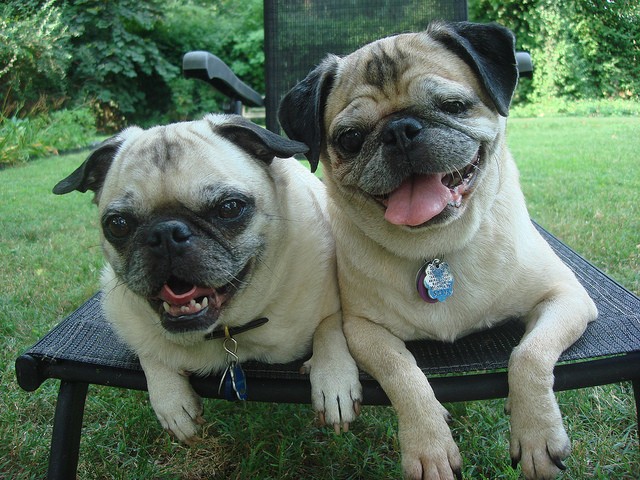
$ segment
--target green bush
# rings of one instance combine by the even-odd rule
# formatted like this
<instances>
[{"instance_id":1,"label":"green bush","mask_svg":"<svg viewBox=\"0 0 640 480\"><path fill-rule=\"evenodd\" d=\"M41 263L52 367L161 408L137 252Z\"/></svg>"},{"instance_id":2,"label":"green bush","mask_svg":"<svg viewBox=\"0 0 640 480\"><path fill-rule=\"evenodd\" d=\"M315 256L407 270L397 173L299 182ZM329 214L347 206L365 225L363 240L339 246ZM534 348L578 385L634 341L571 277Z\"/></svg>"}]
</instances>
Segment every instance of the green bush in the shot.
<instances>
[{"instance_id":1,"label":"green bush","mask_svg":"<svg viewBox=\"0 0 640 480\"><path fill-rule=\"evenodd\" d=\"M54 0L48 0L40 6L36 0L14 0L0 4L0 102L2 112L12 116L22 109L29 109L44 98L51 98L55 101L66 94L67 88L66 74L72 58L69 43L71 35L63 20L62 9L55 5Z\"/></svg>"},{"instance_id":2,"label":"green bush","mask_svg":"<svg viewBox=\"0 0 640 480\"><path fill-rule=\"evenodd\" d=\"M469 19L476 21L497 21L513 30L517 39L517 48L531 52L534 65L534 79L518 94L535 102L555 98L578 99L619 98L640 98L640 41L640 3L635 0L625 0L601 2L596 0L574 0L566 2L551 0L469 0Z\"/></svg>"},{"instance_id":3,"label":"green bush","mask_svg":"<svg viewBox=\"0 0 640 480\"><path fill-rule=\"evenodd\" d=\"M59 110L49 113L41 113L35 116L28 116L22 119L15 115L11 117L0 116L0 167L21 163L34 158L53 154L89 145L96 137L95 121L91 108L86 106L80 108Z\"/></svg>"}]
</instances>

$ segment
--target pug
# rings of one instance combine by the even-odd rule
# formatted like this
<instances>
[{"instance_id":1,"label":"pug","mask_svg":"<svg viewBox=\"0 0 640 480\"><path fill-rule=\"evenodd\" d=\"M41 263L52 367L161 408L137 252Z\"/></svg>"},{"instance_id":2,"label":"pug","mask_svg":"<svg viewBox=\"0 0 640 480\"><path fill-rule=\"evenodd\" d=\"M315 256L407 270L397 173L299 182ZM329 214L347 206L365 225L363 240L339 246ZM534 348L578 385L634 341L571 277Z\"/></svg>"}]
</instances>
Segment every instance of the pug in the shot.
<instances>
[{"instance_id":1,"label":"pug","mask_svg":"<svg viewBox=\"0 0 640 480\"><path fill-rule=\"evenodd\" d=\"M361 394L357 366L349 353L343 331L335 268L335 250L327 215L327 195L323 184L291 155L308 150L303 144L280 137L239 116L209 115L198 121L178 123L143 130L134 126L103 142L79 168L55 186L54 194L93 191L99 212L102 246L106 261L102 279L104 313L122 338L138 356L147 381L151 405L163 427L187 445L198 439L198 425L204 423L202 400L191 387L186 372L202 375L225 372L224 388L232 398L246 398L246 380L240 365L248 360L279 364L300 359L314 350L302 369L310 373L313 406L321 418L340 432L357 416Z\"/></svg>"},{"instance_id":2,"label":"pug","mask_svg":"<svg viewBox=\"0 0 640 480\"><path fill-rule=\"evenodd\" d=\"M449 479L461 477L461 457L447 425L449 415L436 398L426 378L405 346L405 341L424 339L450 341L517 316L526 324L526 334L510 356L508 409L511 415L510 455L529 479L549 479L565 468L562 460L570 454L570 444L553 391L553 368L560 354L582 334L588 322L596 319L596 307L570 269L554 253L532 225L519 184L518 171L506 144L506 119L518 76L512 32L496 24L453 23L435 22L425 32L396 35L376 41L342 58L330 54L283 98L278 117L288 137L305 143L311 148L307 155L314 168L320 160L331 199L330 215L336 239L339 282L347 342L358 365L377 379L397 411L403 474L410 479Z\"/></svg>"}]
</instances>

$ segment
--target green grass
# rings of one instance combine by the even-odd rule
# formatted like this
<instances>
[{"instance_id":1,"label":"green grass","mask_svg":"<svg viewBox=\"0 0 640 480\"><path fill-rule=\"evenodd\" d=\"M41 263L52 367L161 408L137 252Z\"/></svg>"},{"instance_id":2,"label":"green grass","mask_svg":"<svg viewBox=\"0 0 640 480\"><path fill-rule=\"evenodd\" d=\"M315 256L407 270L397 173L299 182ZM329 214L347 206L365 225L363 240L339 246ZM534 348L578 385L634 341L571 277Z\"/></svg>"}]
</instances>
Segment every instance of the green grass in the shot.
<instances>
[{"instance_id":1,"label":"green grass","mask_svg":"<svg viewBox=\"0 0 640 480\"><path fill-rule=\"evenodd\" d=\"M390 407L366 407L350 433L338 436L316 426L309 405L239 404L209 400L205 401L205 440L193 449L172 442L160 427L148 403L146 393L91 386L86 408L79 468L79 479L138 478L171 479L380 479L400 477L396 419ZM45 477L57 383L49 380L37 392L25 393L16 385L13 361L26 348L97 289L102 256L98 242L96 211L87 193L54 197L50 188L83 160L83 155L47 158L0 172L0 286L1 380L0 418L0 478L25 479ZM640 247L640 175L636 152L640 151L640 118L542 118L511 118L509 141L521 171L521 180L533 217L636 294L640 293L639 261ZM562 479L640 479L640 459L634 401L629 383L557 394L574 450ZM465 461L464 472L467 479L516 479L520 472L511 470L508 452L508 419L503 412L503 400L446 405L454 415L453 432Z\"/></svg>"}]
</instances>

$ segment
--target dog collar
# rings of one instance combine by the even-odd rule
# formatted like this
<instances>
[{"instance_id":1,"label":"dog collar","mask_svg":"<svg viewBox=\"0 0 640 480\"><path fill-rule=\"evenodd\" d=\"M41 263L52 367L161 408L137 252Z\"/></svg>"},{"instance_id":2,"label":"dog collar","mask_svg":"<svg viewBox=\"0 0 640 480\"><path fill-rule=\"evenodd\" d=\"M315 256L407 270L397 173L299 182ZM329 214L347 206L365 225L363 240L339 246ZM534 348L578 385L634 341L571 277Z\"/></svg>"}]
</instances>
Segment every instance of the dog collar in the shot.
<instances>
[{"instance_id":1,"label":"dog collar","mask_svg":"<svg viewBox=\"0 0 640 480\"><path fill-rule=\"evenodd\" d=\"M259 327L270 321L265 317L262 318L259 318L239 327L230 327L224 326L209 333L205 335L205 340L209 340L213 339L222 338L239 334L246 331Z\"/></svg>"},{"instance_id":2,"label":"dog collar","mask_svg":"<svg viewBox=\"0 0 640 480\"><path fill-rule=\"evenodd\" d=\"M452 275L448 264L436 258L430 261L426 261L419 270L416 276L416 284L417 290L420 296L425 302L430 303L444 302L447 298L453 294L453 289L454 279Z\"/></svg>"}]
</instances>

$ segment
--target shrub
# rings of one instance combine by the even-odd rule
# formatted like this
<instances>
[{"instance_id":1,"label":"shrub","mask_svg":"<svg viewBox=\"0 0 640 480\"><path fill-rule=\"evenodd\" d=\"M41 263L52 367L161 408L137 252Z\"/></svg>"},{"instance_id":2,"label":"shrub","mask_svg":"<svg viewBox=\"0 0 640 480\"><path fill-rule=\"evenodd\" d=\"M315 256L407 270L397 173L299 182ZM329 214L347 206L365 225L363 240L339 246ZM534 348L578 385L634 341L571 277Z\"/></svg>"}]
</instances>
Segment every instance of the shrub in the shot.
<instances>
[{"instance_id":1,"label":"shrub","mask_svg":"<svg viewBox=\"0 0 640 480\"><path fill-rule=\"evenodd\" d=\"M54 4L54 0L48 0L38 7L38 2L34 1L13 0L0 5L0 93L0 101L3 113L13 116L25 108L30 109L32 105L42 101L42 92L47 92L47 98L62 98L66 92L66 72L71 60L69 45L71 34L62 19L62 10Z\"/></svg>"},{"instance_id":2,"label":"shrub","mask_svg":"<svg viewBox=\"0 0 640 480\"><path fill-rule=\"evenodd\" d=\"M87 146L96 138L95 122L91 108L85 106L80 108L59 110L51 113L41 113L37 115L28 115L24 118L20 118L16 115L10 117L0 116L0 168L24 162L33 158L55 154L61 151Z\"/></svg>"}]
</instances>

